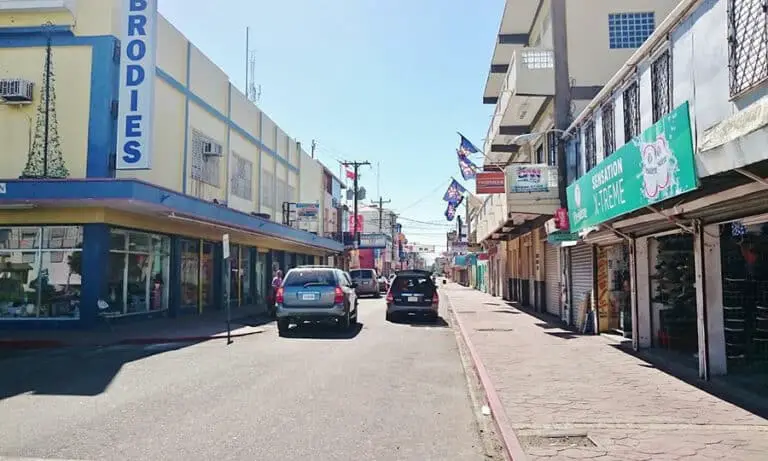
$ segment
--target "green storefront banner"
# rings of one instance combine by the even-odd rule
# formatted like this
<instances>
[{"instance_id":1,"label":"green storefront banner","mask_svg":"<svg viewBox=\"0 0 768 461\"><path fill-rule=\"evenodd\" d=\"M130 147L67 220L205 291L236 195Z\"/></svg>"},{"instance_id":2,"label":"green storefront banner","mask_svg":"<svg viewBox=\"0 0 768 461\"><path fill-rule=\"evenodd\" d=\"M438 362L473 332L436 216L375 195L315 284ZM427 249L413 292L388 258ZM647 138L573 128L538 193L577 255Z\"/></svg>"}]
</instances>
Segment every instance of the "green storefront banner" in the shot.
<instances>
[{"instance_id":1,"label":"green storefront banner","mask_svg":"<svg viewBox=\"0 0 768 461\"><path fill-rule=\"evenodd\" d=\"M549 234L547 237L547 241L550 243L557 243L575 241L579 241L580 239L578 233L566 232L559 232L557 233Z\"/></svg>"},{"instance_id":2,"label":"green storefront banner","mask_svg":"<svg viewBox=\"0 0 768 461\"><path fill-rule=\"evenodd\" d=\"M696 173L688 101L665 116L639 136L623 146L567 188L567 196L570 231L575 232L594 226L625 214L696 189L699 185Z\"/></svg>"}]
</instances>

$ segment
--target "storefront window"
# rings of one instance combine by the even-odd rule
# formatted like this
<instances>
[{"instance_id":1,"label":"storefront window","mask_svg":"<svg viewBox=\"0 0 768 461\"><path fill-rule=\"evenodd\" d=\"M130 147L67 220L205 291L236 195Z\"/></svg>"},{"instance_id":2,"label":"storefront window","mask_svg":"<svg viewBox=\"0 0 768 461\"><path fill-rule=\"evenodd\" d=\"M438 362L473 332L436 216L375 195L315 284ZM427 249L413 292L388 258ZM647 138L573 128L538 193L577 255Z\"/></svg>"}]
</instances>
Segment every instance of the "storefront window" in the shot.
<instances>
[{"instance_id":1,"label":"storefront window","mask_svg":"<svg viewBox=\"0 0 768 461\"><path fill-rule=\"evenodd\" d=\"M723 297L723 324L729 373L768 373L768 224L743 225L740 221L721 226L721 245Z\"/></svg>"},{"instance_id":2,"label":"storefront window","mask_svg":"<svg viewBox=\"0 0 768 461\"><path fill-rule=\"evenodd\" d=\"M113 315L128 315L168 309L168 278L170 270L170 237L124 230L114 229L111 232L111 248L109 262L108 302L109 306L106 313Z\"/></svg>"},{"instance_id":3,"label":"storefront window","mask_svg":"<svg viewBox=\"0 0 768 461\"><path fill-rule=\"evenodd\" d=\"M652 240L651 246L656 248L650 253L655 256L651 280L652 312L652 322L654 333L654 346L688 355L693 358L698 351L697 315L696 308L694 252L693 247L693 236L689 234L681 234L660 237Z\"/></svg>"},{"instance_id":4,"label":"storefront window","mask_svg":"<svg viewBox=\"0 0 768 461\"><path fill-rule=\"evenodd\" d=\"M202 299L203 306L206 308L210 308L214 306L214 268L215 261L214 254L214 245L209 242L204 242L203 246L202 261L202 271L200 281L201 285Z\"/></svg>"},{"instance_id":5,"label":"storefront window","mask_svg":"<svg viewBox=\"0 0 768 461\"><path fill-rule=\"evenodd\" d=\"M240 275L240 259L239 257L240 245L231 245L229 264L230 275L229 282L230 286L229 297L230 295L229 302L231 307L237 307L240 303L240 288L241 284Z\"/></svg>"},{"instance_id":6,"label":"storefront window","mask_svg":"<svg viewBox=\"0 0 768 461\"><path fill-rule=\"evenodd\" d=\"M261 304L266 302L266 294L268 291L268 286L271 280L271 272L269 267L268 269L268 253L257 252L256 271L256 303Z\"/></svg>"},{"instance_id":7,"label":"storefront window","mask_svg":"<svg viewBox=\"0 0 768 461\"><path fill-rule=\"evenodd\" d=\"M181 240L181 269L180 273L181 289L181 308L197 310L198 306L199 292L200 256L200 241Z\"/></svg>"},{"instance_id":8,"label":"storefront window","mask_svg":"<svg viewBox=\"0 0 768 461\"><path fill-rule=\"evenodd\" d=\"M622 243L618 245L598 247L597 260L597 282L598 292L597 301L599 313L599 327L601 332L612 332L620 334L626 337L631 337L632 328L629 263L629 256L628 247Z\"/></svg>"},{"instance_id":9,"label":"storefront window","mask_svg":"<svg viewBox=\"0 0 768 461\"><path fill-rule=\"evenodd\" d=\"M250 248L243 247L241 253L240 272L242 295L242 305L250 305L255 303L255 299L250 278L250 269L253 262L251 256Z\"/></svg>"},{"instance_id":10,"label":"storefront window","mask_svg":"<svg viewBox=\"0 0 768 461\"><path fill-rule=\"evenodd\" d=\"M51 226L49 227L26 227L0 228L0 319L17 318L78 318L81 287L81 268L82 226Z\"/></svg>"}]
</instances>

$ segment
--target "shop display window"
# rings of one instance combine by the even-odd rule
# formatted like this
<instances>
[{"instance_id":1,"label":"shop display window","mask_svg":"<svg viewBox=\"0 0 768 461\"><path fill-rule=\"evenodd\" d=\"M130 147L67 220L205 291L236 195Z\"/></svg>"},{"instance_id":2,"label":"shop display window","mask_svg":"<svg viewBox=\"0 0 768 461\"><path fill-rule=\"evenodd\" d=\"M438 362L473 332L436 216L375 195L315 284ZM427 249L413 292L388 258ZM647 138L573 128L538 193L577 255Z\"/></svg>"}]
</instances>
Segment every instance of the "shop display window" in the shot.
<instances>
[{"instance_id":1,"label":"shop display window","mask_svg":"<svg viewBox=\"0 0 768 461\"><path fill-rule=\"evenodd\" d=\"M652 324L654 332L654 346L692 356L698 353L698 341L693 236L689 234L677 234L659 237L653 240L651 248L655 247L655 251L651 251L652 261L651 289L652 309Z\"/></svg>"},{"instance_id":2,"label":"shop display window","mask_svg":"<svg viewBox=\"0 0 768 461\"><path fill-rule=\"evenodd\" d=\"M200 241L181 240L181 268L180 272L181 292L181 308L192 309L198 310L199 290L200 258Z\"/></svg>"},{"instance_id":3,"label":"shop display window","mask_svg":"<svg viewBox=\"0 0 768 461\"><path fill-rule=\"evenodd\" d=\"M116 316L145 313L168 309L168 280L170 269L170 237L120 229L111 229L111 245L108 272L109 273L107 302L109 306L103 314Z\"/></svg>"},{"instance_id":4,"label":"shop display window","mask_svg":"<svg viewBox=\"0 0 768 461\"><path fill-rule=\"evenodd\" d=\"M83 231L81 226L46 226L44 227L12 227L0 228L0 319L51 318L79 319L81 284Z\"/></svg>"},{"instance_id":5,"label":"shop display window","mask_svg":"<svg viewBox=\"0 0 768 461\"><path fill-rule=\"evenodd\" d=\"M721 249L723 308L723 324L729 372L760 372L768 377L768 223L746 225L740 222L734 222L721 226Z\"/></svg>"}]
</instances>

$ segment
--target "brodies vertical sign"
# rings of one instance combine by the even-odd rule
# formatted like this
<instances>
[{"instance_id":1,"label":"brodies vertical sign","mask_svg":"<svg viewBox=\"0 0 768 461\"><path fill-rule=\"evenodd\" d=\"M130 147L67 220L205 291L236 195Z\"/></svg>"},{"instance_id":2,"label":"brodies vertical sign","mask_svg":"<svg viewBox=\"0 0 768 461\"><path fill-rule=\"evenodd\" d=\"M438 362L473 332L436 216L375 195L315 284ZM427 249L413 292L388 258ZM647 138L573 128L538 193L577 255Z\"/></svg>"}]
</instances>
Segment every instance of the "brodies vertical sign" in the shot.
<instances>
[{"instance_id":1,"label":"brodies vertical sign","mask_svg":"<svg viewBox=\"0 0 768 461\"><path fill-rule=\"evenodd\" d=\"M694 155L688 103L686 102L665 116L638 136L623 146L567 188L568 212L571 232L576 232L588 227L594 226L633 211L696 189L698 185Z\"/></svg>"},{"instance_id":2,"label":"brodies vertical sign","mask_svg":"<svg viewBox=\"0 0 768 461\"><path fill-rule=\"evenodd\" d=\"M116 168L120 170L151 169L151 158L156 56L157 21L157 0L122 0L120 77L119 88L118 132Z\"/></svg>"}]
</instances>

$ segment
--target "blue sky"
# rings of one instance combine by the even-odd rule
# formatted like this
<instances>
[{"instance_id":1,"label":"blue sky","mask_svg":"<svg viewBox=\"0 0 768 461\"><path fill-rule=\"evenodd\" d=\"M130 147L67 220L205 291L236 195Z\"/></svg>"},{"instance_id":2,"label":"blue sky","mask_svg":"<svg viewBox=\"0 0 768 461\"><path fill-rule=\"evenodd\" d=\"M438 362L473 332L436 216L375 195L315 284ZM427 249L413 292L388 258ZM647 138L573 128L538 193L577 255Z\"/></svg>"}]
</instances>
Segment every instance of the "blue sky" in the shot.
<instances>
[{"instance_id":1,"label":"blue sky","mask_svg":"<svg viewBox=\"0 0 768 461\"><path fill-rule=\"evenodd\" d=\"M337 160L370 160L375 168L361 170L362 185L367 189L369 199L377 198L376 163L380 164L380 192L403 217L442 225L426 225L403 219L404 230L410 241L431 244L444 244L446 229L442 196L451 176L460 178L455 155L459 130L481 148L493 108L482 104L482 96L504 0L280 0L159 0L159 11L226 73L235 85L242 89L245 81L245 28L251 27L251 48L257 51L256 82L262 85L261 108L292 137L299 139L308 151L312 138L318 141L317 157L334 171L338 171ZM472 181L463 182L468 189L475 189Z\"/></svg>"}]
</instances>

